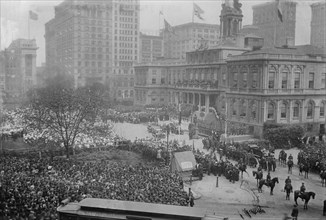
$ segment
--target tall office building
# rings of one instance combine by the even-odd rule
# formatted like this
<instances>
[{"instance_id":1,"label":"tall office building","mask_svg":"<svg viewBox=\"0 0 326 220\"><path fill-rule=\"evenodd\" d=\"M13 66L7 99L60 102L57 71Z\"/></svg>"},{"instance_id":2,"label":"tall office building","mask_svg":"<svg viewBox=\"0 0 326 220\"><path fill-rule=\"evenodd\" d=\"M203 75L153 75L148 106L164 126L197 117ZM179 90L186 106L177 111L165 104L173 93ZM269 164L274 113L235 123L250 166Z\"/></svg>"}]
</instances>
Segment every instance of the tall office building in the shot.
<instances>
[{"instance_id":1,"label":"tall office building","mask_svg":"<svg viewBox=\"0 0 326 220\"><path fill-rule=\"evenodd\" d=\"M140 36L140 54L139 61L142 62L151 62L158 59L159 58L164 56L164 51L163 36L148 35L146 34L141 33Z\"/></svg>"},{"instance_id":2,"label":"tall office building","mask_svg":"<svg viewBox=\"0 0 326 220\"><path fill-rule=\"evenodd\" d=\"M207 48L218 44L220 36L220 30L219 25L212 24L194 23L187 23L179 25L173 27L173 33L166 29L163 30L164 50L164 58L174 58L185 59L186 55L186 52L192 51L201 48Z\"/></svg>"},{"instance_id":3,"label":"tall office building","mask_svg":"<svg viewBox=\"0 0 326 220\"><path fill-rule=\"evenodd\" d=\"M17 39L12 42L8 48L4 50L5 70L5 96L5 103L9 105L13 105L18 104L23 100L28 90L34 87L36 83L36 51L38 48L35 40L23 39Z\"/></svg>"},{"instance_id":4,"label":"tall office building","mask_svg":"<svg viewBox=\"0 0 326 220\"><path fill-rule=\"evenodd\" d=\"M311 27L311 44L318 47L325 48L326 50L326 3L325 1L323 2L315 3L311 5L312 12Z\"/></svg>"},{"instance_id":5,"label":"tall office building","mask_svg":"<svg viewBox=\"0 0 326 220\"><path fill-rule=\"evenodd\" d=\"M55 65L61 67L66 73L74 76L76 88L77 87L98 82L110 86L112 96L116 94L117 89L123 90L123 95L117 98L128 98L133 96L133 73L132 66L138 60L139 24L139 0L130 0L112 1L94 0L90 1L80 0L66 0L55 8L55 17L45 24L46 58L46 63L48 66Z\"/></svg>"},{"instance_id":6,"label":"tall office building","mask_svg":"<svg viewBox=\"0 0 326 220\"><path fill-rule=\"evenodd\" d=\"M296 15L296 5L298 4L289 0L280 1L280 5L278 5L278 1L274 1L253 6L253 25L259 27L259 31L258 35L264 38L264 46L267 47L290 45L290 46L295 44L295 37ZM278 9L280 10L281 14L279 14Z\"/></svg>"},{"instance_id":7,"label":"tall office building","mask_svg":"<svg viewBox=\"0 0 326 220\"><path fill-rule=\"evenodd\" d=\"M5 60L4 51L0 51L0 116L2 115L3 109L3 98L5 86Z\"/></svg>"}]
</instances>

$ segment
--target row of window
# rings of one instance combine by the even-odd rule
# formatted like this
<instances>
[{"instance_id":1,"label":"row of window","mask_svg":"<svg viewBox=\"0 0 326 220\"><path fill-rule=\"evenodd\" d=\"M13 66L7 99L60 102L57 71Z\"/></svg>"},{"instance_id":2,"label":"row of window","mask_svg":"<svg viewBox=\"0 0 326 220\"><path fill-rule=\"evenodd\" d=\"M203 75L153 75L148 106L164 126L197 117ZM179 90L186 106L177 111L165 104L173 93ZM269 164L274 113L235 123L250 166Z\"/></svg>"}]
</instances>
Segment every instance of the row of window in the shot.
<instances>
[{"instance_id":1,"label":"row of window","mask_svg":"<svg viewBox=\"0 0 326 220\"><path fill-rule=\"evenodd\" d=\"M290 81L290 74L288 69L284 69L281 74L281 87L282 89L286 89L288 88L288 84ZM273 90L276 86L276 72L274 68L273 68L269 70L269 75L268 88ZM294 73L294 84L292 88L297 89L301 88L301 75L302 75L300 70L296 70ZM310 89L314 89L315 87L315 74L314 72L310 72L308 76L308 88ZM319 88L326 88L326 73L321 73L320 78L321 83L321 87Z\"/></svg>"},{"instance_id":2,"label":"row of window","mask_svg":"<svg viewBox=\"0 0 326 220\"><path fill-rule=\"evenodd\" d=\"M315 105L311 100L306 106L306 119L313 119L315 115ZM276 107L277 106L273 103L269 103L268 105L267 118L271 120L275 119ZM281 119L285 119L287 118L289 105L287 103L283 102L280 106L280 117ZM299 102L295 102L293 105L292 110L293 108L293 119L298 119L300 115L301 107ZM322 103L320 106L319 116L320 118L324 118L325 117L325 113L326 103Z\"/></svg>"},{"instance_id":3,"label":"row of window","mask_svg":"<svg viewBox=\"0 0 326 220\"><path fill-rule=\"evenodd\" d=\"M119 98L132 98L134 95L134 91L132 90L123 90L125 91L121 90L118 90L117 95Z\"/></svg>"}]
</instances>

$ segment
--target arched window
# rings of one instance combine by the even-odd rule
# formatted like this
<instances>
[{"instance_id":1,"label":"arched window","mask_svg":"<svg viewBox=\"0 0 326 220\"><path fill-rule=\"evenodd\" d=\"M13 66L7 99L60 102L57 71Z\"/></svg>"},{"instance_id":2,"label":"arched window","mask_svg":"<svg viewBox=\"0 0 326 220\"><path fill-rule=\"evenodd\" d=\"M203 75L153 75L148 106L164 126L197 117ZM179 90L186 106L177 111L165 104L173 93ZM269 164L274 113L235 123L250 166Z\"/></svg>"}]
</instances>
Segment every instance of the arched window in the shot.
<instances>
[{"instance_id":1,"label":"arched window","mask_svg":"<svg viewBox=\"0 0 326 220\"><path fill-rule=\"evenodd\" d=\"M244 99L241 103L240 108L240 116L242 117L246 117L246 113L247 109L246 101Z\"/></svg>"},{"instance_id":2,"label":"arched window","mask_svg":"<svg viewBox=\"0 0 326 220\"><path fill-rule=\"evenodd\" d=\"M294 88L296 89L300 88L300 76L301 72L300 69L297 68L294 73Z\"/></svg>"},{"instance_id":3,"label":"arched window","mask_svg":"<svg viewBox=\"0 0 326 220\"><path fill-rule=\"evenodd\" d=\"M252 101L250 105L251 111L251 118L254 120L256 120L256 111L257 107L255 101Z\"/></svg>"},{"instance_id":4,"label":"arched window","mask_svg":"<svg viewBox=\"0 0 326 220\"><path fill-rule=\"evenodd\" d=\"M288 79L289 71L286 67L284 70L283 68L282 75L282 81L281 88L283 89L287 89Z\"/></svg>"},{"instance_id":5,"label":"arched window","mask_svg":"<svg viewBox=\"0 0 326 220\"><path fill-rule=\"evenodd\" d=\"M312 101L310 101L307 106L307 117L308 119L312 119L313 118L314 110L314 105Z\"/></svg>"},{"instance_id":6,"label":"arched window","mask_svg":"<svg viewBox=\"0 0 326 220\"><path fill-rule=\"evenodd\" d=\"M280 117L283 119L286 119L287 115L287 107L286 103L282 102L280 107L281 115Z\"/></svg>"},{"instance_id":7,"label":"arched window","mask_svg":"<svg viewBox=\"0 0 326 220\"><path fill-rule=\"evenodd\" d=\"M233 100L232 105L232 115L235 116L237 115L236 102L236 100Z\"/></svg>"},{"instance_id":8,"label":"arched window","mask_svg":"<svg viewBox=\"0 0 326 220\"><path fill-rule=\"evenodd\" d=\"M239 73L235 72L233 74L233 88L236 88L238 85L238 74Z\"/></svg>"},{"instance_id":9,"label":"arched window","mask_svg":"<svg viewBox=\"0 0 326 220\"><path fill-rule=\"evenodd\" d=\"M275 68L270 68L269 73L269 79L268 88L270 89L274 89L275 87L275 82L276 72Z\"/></svg>"},{"instance_id":10,"label":"arched window","mask_svg":"<svg viewBox=\"0 0 326 220\"><path fill-rule=\"evenodd\" d=\"M252 88L257 88L258 84L257 81L258 83L258 71L256 68L251 70L252 78Z\"/></svg>"},{"instance_id":11,"label":"arched window","mask_svg":"<svg viewBox=\"0 0 326 220\"><path fill-rule=\"evenodd\" d=\"M242 84L243 88L246 88L247 86L247 80L248 76L247 69L243 68L245 69L242 69L241 75L242 73Z\"/></svg>"},{"instance_id":12,"label":"arched window","mask_svg":"<svg viewBox=\"0 0 326 220\"><path fill-rule=\"evenodd\" d=\"M268 106L267 118L270 119L274 119L274 117L275 107L273 103L269 103Z\"/></svg>"},{"instance_id":13,"label":"arched window","mask_svg":"<svg viewBox=\"0 0 326 220\"><path fill-rule=\"evenodd\" d=\"M293 118L295 119L299 118L300 108L300 104L297 102L295 102L293 106Z\"/></svg>"},{"instance_id":14,"label":"arched window","mask_svg":"<svg viewBox=\"0 0 326 220\"><path fill-rule=\"evenodd\" d=\"M326 102L322 102L320 105L320 117L323 117L321 118L325 117L325 114Z\"/></svg>"}]
</instances>

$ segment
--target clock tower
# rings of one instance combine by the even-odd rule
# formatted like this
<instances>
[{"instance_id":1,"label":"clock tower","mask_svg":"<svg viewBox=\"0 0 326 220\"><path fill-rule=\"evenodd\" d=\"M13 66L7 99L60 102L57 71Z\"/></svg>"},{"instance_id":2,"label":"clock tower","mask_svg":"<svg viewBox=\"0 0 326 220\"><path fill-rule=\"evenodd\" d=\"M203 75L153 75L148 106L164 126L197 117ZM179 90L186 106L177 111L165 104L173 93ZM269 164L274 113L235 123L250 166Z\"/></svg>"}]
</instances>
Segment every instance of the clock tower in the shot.
<instances>
[{"instance_id":1,"label":"clock tower","mask_svg":"<svg viewBox=\"0 0 326 220\"><path fill-rule=\"evenodd\" d=\"M238 36L239 32L242 27L242 19L243 17L241 8L242 4L238 2L240 1L238 0L233 0L233 4L230 0L224 0L226 1L222 4L222 8L220 18L220 28L221 38L224 39L229 38L234 39Z\"/></svg>"}]
</instances>

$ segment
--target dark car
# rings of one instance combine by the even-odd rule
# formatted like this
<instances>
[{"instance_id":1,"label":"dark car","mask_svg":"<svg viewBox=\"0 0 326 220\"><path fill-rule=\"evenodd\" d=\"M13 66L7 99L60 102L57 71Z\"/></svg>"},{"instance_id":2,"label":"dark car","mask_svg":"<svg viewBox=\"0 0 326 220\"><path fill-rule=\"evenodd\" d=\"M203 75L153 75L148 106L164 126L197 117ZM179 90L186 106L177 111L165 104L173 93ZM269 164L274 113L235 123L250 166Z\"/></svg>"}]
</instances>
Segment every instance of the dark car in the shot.
<instances>
[{"instance_id":1,"label":"dark car","mask_svg":"<svg viewBox=\"0 0 326 220\"><path fill-rule=\"evenodd\" d=\"M251 153L255 155L255 157L262 158L263 156L267 156L268 154L265 150L260 148L259 146L255 145L249 145L249 153Z\"/></svg>"}]
</instances>

